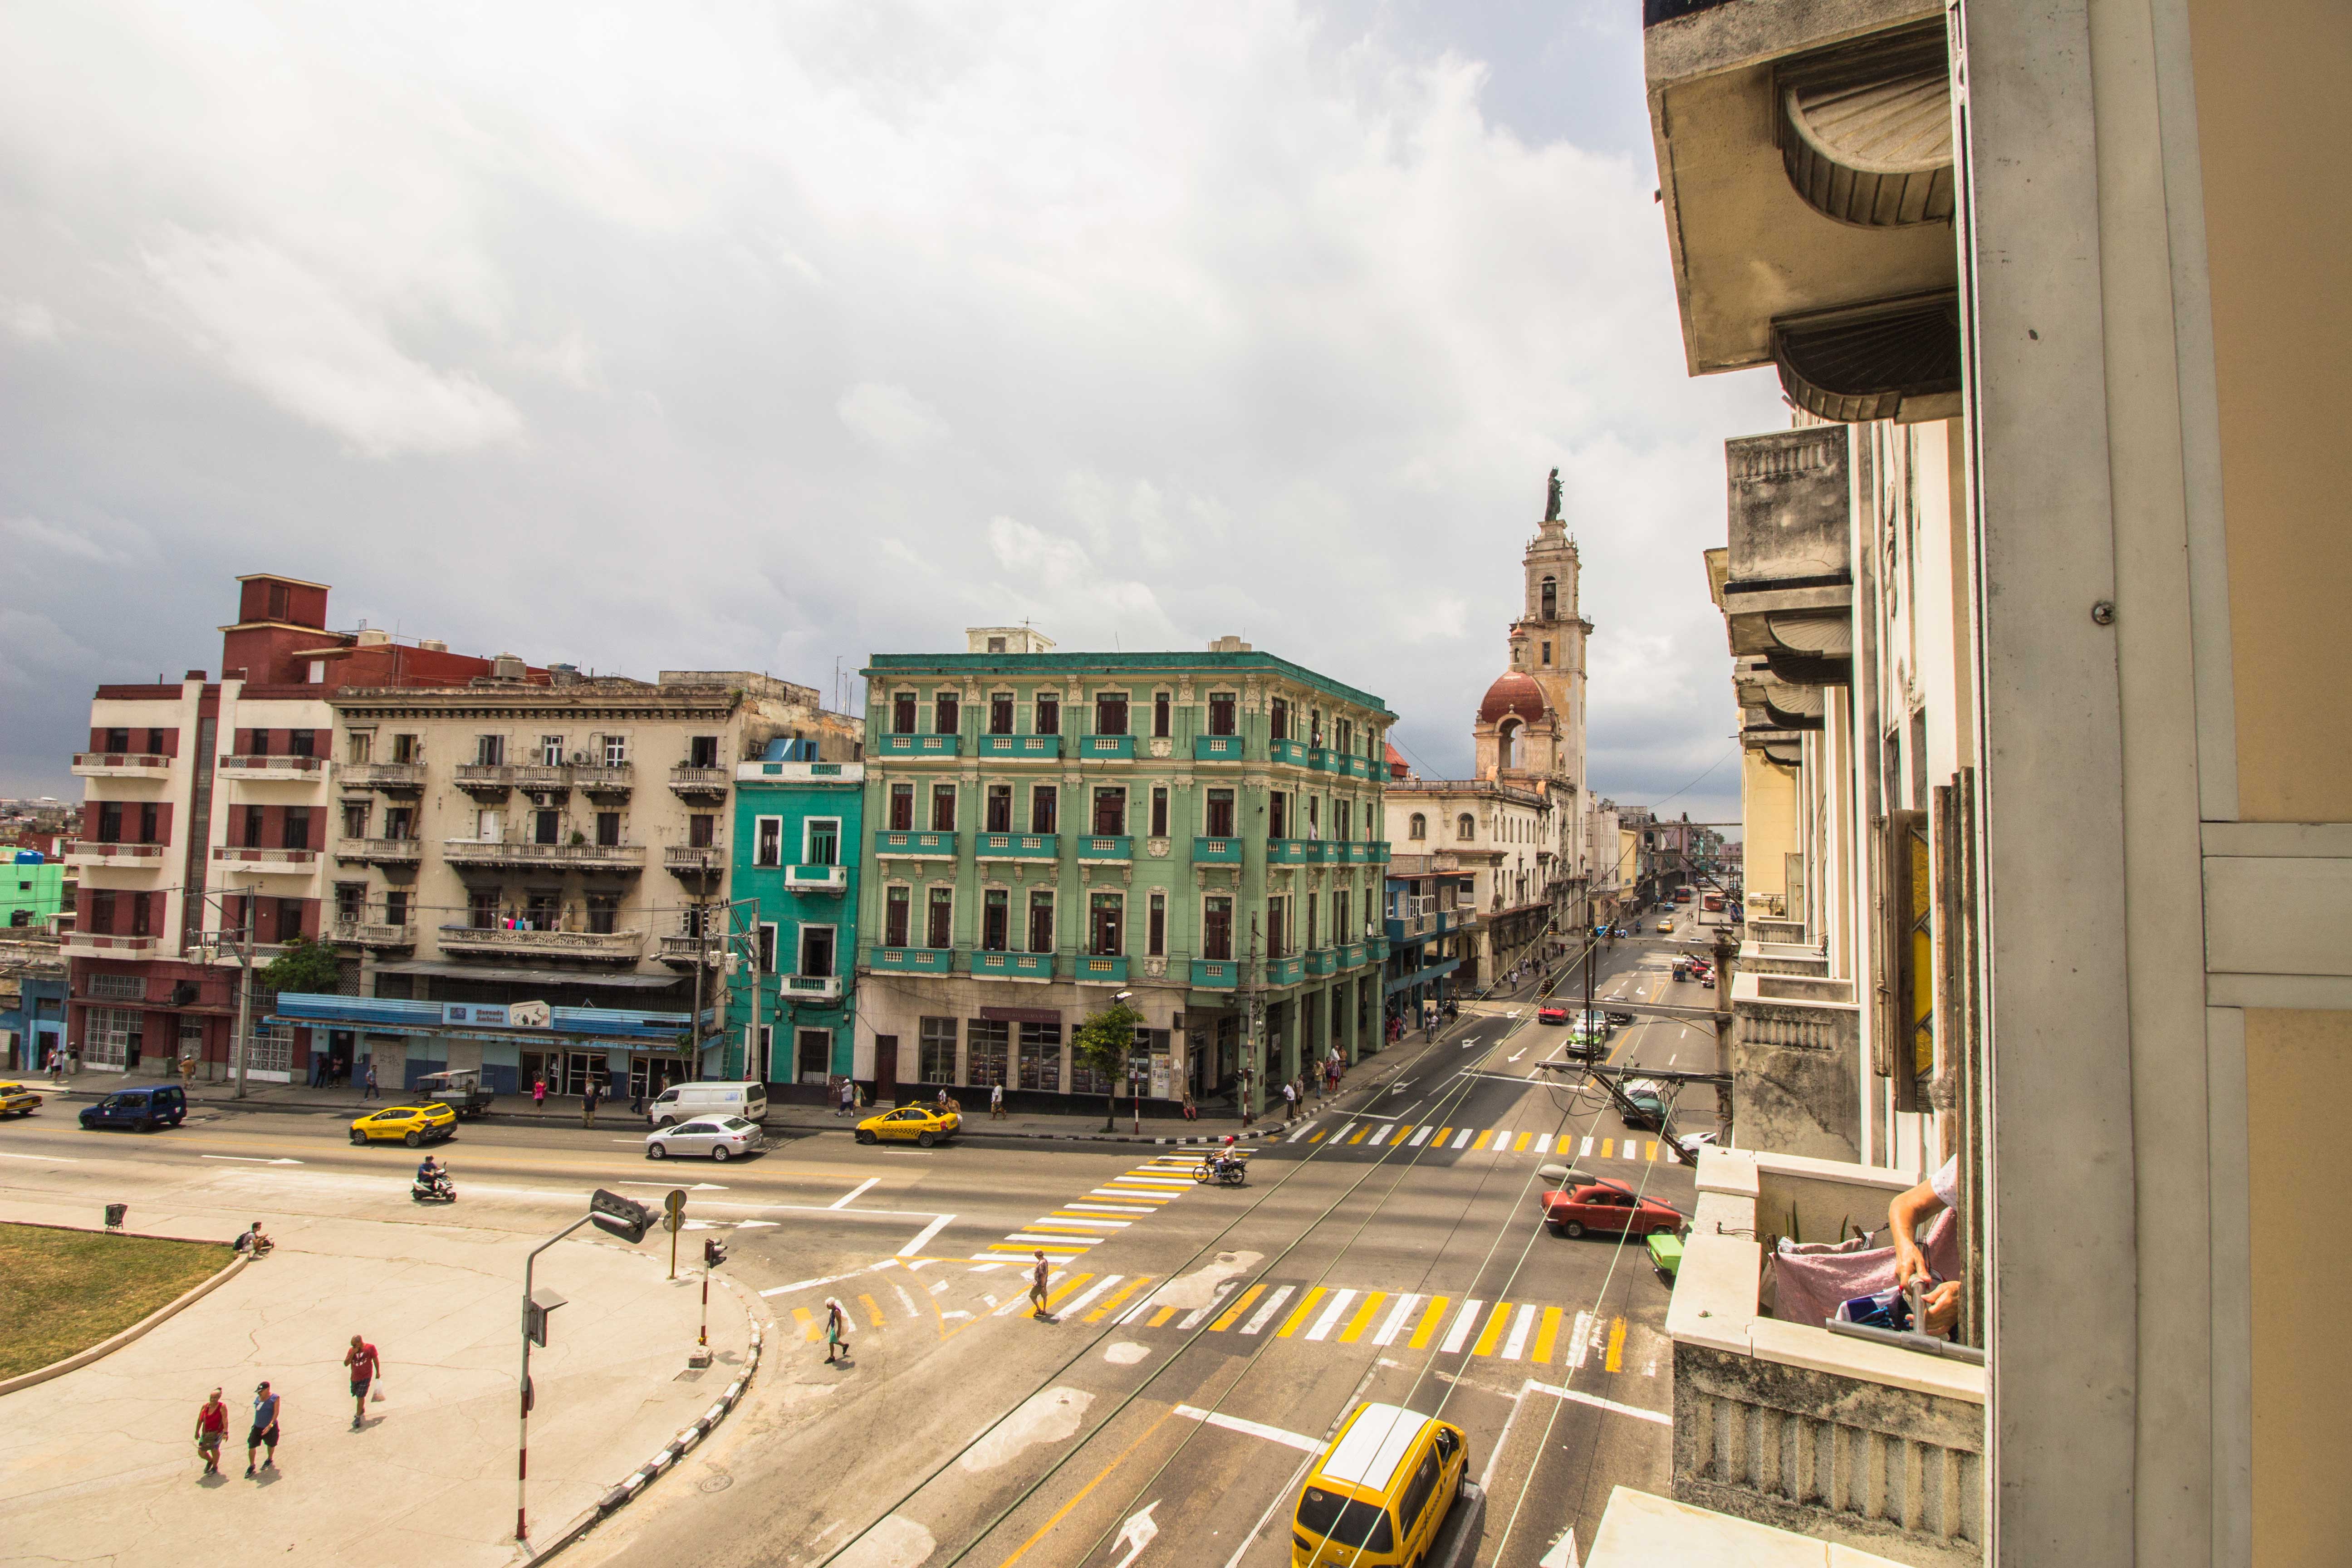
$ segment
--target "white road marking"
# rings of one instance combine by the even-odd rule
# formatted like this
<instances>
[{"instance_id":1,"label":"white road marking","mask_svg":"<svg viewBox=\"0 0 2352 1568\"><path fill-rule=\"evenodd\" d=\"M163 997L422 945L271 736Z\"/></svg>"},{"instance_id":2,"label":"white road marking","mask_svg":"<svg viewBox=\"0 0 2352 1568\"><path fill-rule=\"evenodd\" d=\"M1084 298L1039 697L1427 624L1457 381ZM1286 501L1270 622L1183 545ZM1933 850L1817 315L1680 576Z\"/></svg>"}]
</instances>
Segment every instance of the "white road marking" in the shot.
<instances>
[{"instance_id":1,"label":"white road marking","mask_svg":"<svg viewBox=\"0 0 2352 1568\"><path fill-rule=\"evenodd\" d=\"M1570 1351L1568 1363L1572 1370L1586 1366L1596 1333L1596 1326L1592 1313L1588 1310L1578 1312L1570 1331Z\"/></svg>"},{"instance_id":2,"label":"white road marking","mask_svg":"<svg viewBox=\"0 0 2352 1568\"><path fill-rule=\"evenodd\" d=\"M1229 1280L1218 1285L1210 1302L1187 1314L1176 1325L1180 1331L1191 1331L1221 1307L1229 1297L1234 1288L1234 1282Z\"/></svg>"},{"instance_id":3,"label":"white road marking","mask_svg":"<svg viewBox=\"0 0 2352 1568\"><path fill-rule=\"evenodd\" d=\"M1672 1426L1672 1418L1669 1414L1616 1402L1565 1387L1530 1382L1528 1391L1549 1395L1664 1426Z\"/></svg>"},{"instance_id":4,"label":"white road marking","mask_svg":"<svg viewBox=\"0 0 2352 1568\"><path fill-rule=\"evenodd\" d=\"M1270 1441L1310 1454L1319 1453L1324 1446L1320 1439L1242 1418L1180 1404L1173 1409L1175 1414L1213 1426Z\"/></svg>"},{"instance_id":5,"label":"white road marking","mask_svg":"<svg viewBox=\"0 0 2352 1568\"><path fill-rule=\"evenodd\" d=\"M1548 1132L1538 1134L1532 1151L1539 1154L1549 1152L1553 1135Z\"/></svg>"},{"instance_id":6,"label":"white road marking","mask_svg":"<svg viewBox=\"0 0 2352 1568\"><path fill-rule=\"evenodd\" d=\"M52 1163L83 1163L79 1158L47 1155L37 1155L12 1153L0 1153L0 1158L4 1158Z\"/></svg>"},{"instance_id":7,"label":"white road marking","mask_svg":"<svg viewBox=\"0 0 2352 1568\"><path fill-rule=\"evenodd\" d=\"M1283 1286L1276 1289L1242 1328L1241 1332L1245 1335L1255 1335L1263 1330L1285 1300L1294 1293L1294 1287Z\"/></svg>"},{"instance_id":8,"label":"white road marking","mask_svg":"<svg viewBox=\"0 0 2352 1568\"><path fill-rule=\"evenodd\" d=\"M199 1157L204 1159L244 1163L255 1163L274 1165L299 1165L306 1162L283 1156L276 1158L235 1156L214 1154L205 1154Z\"/></svg>"},{"instance_id":9,"label":"white road marking","mask_svg":"<svg viewBox=\"0 0 2352 1568\"><path fill-rule=\"evenodd\" d=\"M1433 1130L1430 1126L1423 1126L1416 1132L1410 1142L1409 1146L1418 1147L1430 1136Z\"/></svg>"},{"instance_id":10,"label":"white road marking","mask_svg":"<svg viewBox=\"0 0 2352 1568\"><path fill-rule=\"evenodd\" d=\"M681 1184L676 1182L625 1180L615 1184L633 1185L675 1189L681 1187ZM730 1190L727 1186L708 1183L698 1183L682 1189L689 1192Z\"/></svg>"},{"instance_id":11,"label":"white road marking","mask_svg":"<svg viewBox=\"0 0 2352 1568\"><path fill-rule=\"evenodd\" d=\"M845 1208L856 1198L878 1184L879 1177L867 1179L849 1193L827 1206L836 1210Z\"/></svg>"},{"instance_id":12,"label":"white road marking","mask_svg":"<svg viewBox=\"0 0 2352 1568\"><path fill-rule=\"evenodd\" d=\"M1579 1157L1589 1157L1592 1152L1595 1141L1593 1137L1588 1136L1582 1139L1579 1152Z\"/></svg>"},{"instance_id":13,"label":"white road marking","mask_svg":"<svg viewBox=\"0 0 2352 1568\"><path fill-rule=\"evenodd\" d=\"M1082 1247L1094 1246L1105 1237L1068 1233L1036 1234L1025 1231L1016 1231L1007 1235L1003 1239L1008 1242L1058 1247Z\"/></svg>"},{"instance_id":14,"label":"white road marking","mask_svg":"<svg viewBox=\"0 0 2352 1568\"><path fill-rule=\"evenodd\" d=\"M1360 1124L1351 1120L1332 1136L1331 1142L1335 1143L1344 1142L1348 1133L1355 1130Z\"/></svg>"},{"instance_id":15,"label":"white road marking","mask_svg":"<svg viewBox=\"0 0 2352 1568\"><path fill-rule=\"evenodd\" d=\"M1450 1146L1456 1151L1465 1148L1475 1134L1475 1129L1463 1128Z\"/></svg>"},{"instance_id":16,"label":"white road marking","mask_svg":"<svg viewBox=\"0 0 2352 1568\"><path fill-rule=\"evenodd\" d=\"M1095 1204L1073 1202L1062 1205L1064 1209L1079 1213L1097 1214L1148 1215L1158 1211L1151 1205Z\"/></svg>"},{"instance_id":17,"label":"white road marking","mask_svg":"<svg viewBox=\"0 0 2352 1568\"><path fill-rule=\"evenodd\" d=\"M1373 1340L1376 1346L1386 1346L1391 1343L1402 1331L1410 1316L1427 1299L1424 1295L1415 1294L1400 1298L1387 1318L1377 1331Z\"/></svg>"},{"instance_id":18,"label":"white road marking","mask_svg":"<svg viewBox=\"0 0 2352 1568\"><path fill-rule=\"evenodd\" d=\"M1056 1309L1061 1315L1071 1316L1083 1310L1111 1287L1122 1279L1124 1276L1113 1275L1101 1279L1073 1301L1066 1303Z\"/></svg>"},{"instance_id":19,"label":"white road marking","mask_svg":"<svg viewBox=\"0 0 2352 1568\"><path fill-rule=\"evenodd\" d=\"M902 1258L913 1257L955 1217L951 1215L942 1215L937 1216L898 1251L897 1256Z\"/></svg>"},{"instance_id":20,"label":"white road marking","mask_svg":"<svg viewBox=\"0 0 2352 1568\"><path fill-rule=\"evenodd\" d=\"M1378 1130L1378 1134L1368 1139L1367 1147L1380 1147L1396 1130L1392 1125Z\"/></svg>"},{"instance_id":21,"label":"white road marking","mask_svg":"<svg viewBox=\"0 0 2352 1568\"><path fill-rule=\"evenodd\" d=\"M1537 1315L1537 1308L1531 1304L1519 1307L1501 1355L1504 1361L1516 1361L1521 1359L1528 1335Z\"/></svg>"},{"instance_id":22,"label":"white road marking","mask_svg":"<svg viewBox=\"0 0 2352 1568\"><path fill-rule=\"evenodd\" d=\"M1475 1324L1486 1303L1476 1298L1464 1301L1440 1346L1441 1353L1454 1353L1460 1351Z\"/></svg>"},{"instance_id":23,"label":"white road marking","mask_svg":"<svg viewBox=\"0 0 2352 1568\"><path fill-rule=\"evenodd\" d=\"M1345 1309L1358 1293L1352 1289L1344 1289L1335 1293L1329 1302L1305 1336L1307 1341L1319 1342L1326 1338L1338 1322Z\"/></svg>"},{"instance_id":24,"label":"white road marking","mask_svg":"<svg viewBox=\"0 0 2352 1568\"><path fill-rule=\"evenodd\" d=\"M908 1317L912 1318L919 1316L912 1296L903 1286L894 1285L892 1288L901 1302Z\"/></svg>"},{"instance_id":25,"label":"white road marking","mask_svg":"<svg viewBox=\"0 0 2352 1568\"><path fill-rule=\"evenodd\" d=\"M882 1262L833 1276L814 1278L765 1289L759 1292L762 1297L772 1297L818 1286L837 1282L887 1266Z\"/></svg>"}]
</instances>

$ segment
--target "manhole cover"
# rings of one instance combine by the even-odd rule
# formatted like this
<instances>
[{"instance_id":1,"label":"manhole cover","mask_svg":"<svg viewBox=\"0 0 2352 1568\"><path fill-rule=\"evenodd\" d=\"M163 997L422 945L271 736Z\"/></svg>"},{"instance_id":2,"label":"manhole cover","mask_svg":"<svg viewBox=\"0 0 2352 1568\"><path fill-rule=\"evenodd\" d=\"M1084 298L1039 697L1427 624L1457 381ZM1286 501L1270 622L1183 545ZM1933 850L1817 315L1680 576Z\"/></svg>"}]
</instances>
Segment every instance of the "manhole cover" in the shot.
<instances>
[{"instance_id":1,"label":"manhole cover","mask_svg":"<svg viewBox=\"0 0 2352 1568\"><path fill-rule=\"evenodd\" d=\"M691 1368L683 1371L677 1374L674 1381L693 1383L700 1381L706 1374L708 1369L698 1368Z\"/></svg>"},{"instance_id":2,"label":"manhole cover","mask_svg":"<svg viewBox=\"0 0 2352 1568\"><path fill-rule=\"evenodd\" d=\"M714 1493L725 1490L731 1486L731 1476L722 1473L710 1476L698 1482L698 1490L707 1493Z\"/></svg>"}]
</instances>

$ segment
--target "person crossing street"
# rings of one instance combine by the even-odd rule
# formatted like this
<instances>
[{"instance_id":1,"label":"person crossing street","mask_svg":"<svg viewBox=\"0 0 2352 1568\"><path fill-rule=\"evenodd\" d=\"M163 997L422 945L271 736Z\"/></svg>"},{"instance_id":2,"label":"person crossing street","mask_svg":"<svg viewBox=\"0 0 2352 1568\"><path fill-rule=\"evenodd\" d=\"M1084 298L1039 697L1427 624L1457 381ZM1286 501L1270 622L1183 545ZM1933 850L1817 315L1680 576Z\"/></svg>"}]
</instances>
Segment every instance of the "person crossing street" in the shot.
<instances>
[{"instance_id":1,"label":"person crossing street","mask_svg":"<svg viewBox=\"0 0 2352 1568\"><path fill-rule=\"evenodd\" d=\"M1050 1264L1041 1248L1034 1253L1034 1261L1028 1298L1034 1304L1033 1318L1046 1321L1052 1321L1047 1306Z\"/></svg>"},{"instance_id":2,"label":"person crossing street","mask_svg":"<svg viewBox=\"0 0 2352 1568\"><path fill-rule=\"evenodd\" d=\"M219 1458L227 1427L228 1411L222 1398L222 1389L215 1387L198 1414L194 1434L195 1444L205 1462L203 1474L219 1475Z\"/></svg>"}]
</instances>

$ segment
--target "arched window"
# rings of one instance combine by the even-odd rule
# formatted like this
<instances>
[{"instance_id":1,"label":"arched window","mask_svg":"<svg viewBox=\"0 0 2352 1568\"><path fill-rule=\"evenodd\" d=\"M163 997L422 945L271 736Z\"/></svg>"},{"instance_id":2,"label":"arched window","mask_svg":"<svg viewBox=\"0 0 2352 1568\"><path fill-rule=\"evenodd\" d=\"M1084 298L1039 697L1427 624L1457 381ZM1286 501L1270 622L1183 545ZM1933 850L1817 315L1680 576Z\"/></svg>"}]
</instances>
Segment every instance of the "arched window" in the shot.
<instances>
[{"instance_id":1,"label":"arched window","mask_svg":"<svg viewBox=\"0 0 2352 1568\"><path fill-rule=\"evenodd\" d=\"M1548 621L1557 617L1557 583L1555 578L1548 576L1540 582L1540 617Z\"/></svg>"},{"instance_id":2,"label":"arched window","mask_svg":"<svg viewBox=\"0 0 2352 1568\"><path fill-rule=\"evenodd\" d=\"M1502 768L1508 770L1519 770L1525 767L1524 727L1517 719L1504 721L1499 733L1499 762Z\"/></svg>"},{"instance_id":3,"label":"arched window","mask_svg":"<svg viewBox=\"0 0 2352 1568\"><path fill-rule=\"evenodd\" d=\"M1456 823L1457 838L1465 841L1475 838L1475 826L1474 816L1465 813L1458 816Z\"/></svg>"},{"instance_id":4,"label":"arched window","mask_svg":"<svg viewBox=\"0 0 2352 1568\"><path fill-rule=\"evenodd\" d=\"M1409 819L1409 837L1413 840L1422 840L1427 837L1427 823L1425 815L1414 812Z\"/></svg>"}]
</instances>

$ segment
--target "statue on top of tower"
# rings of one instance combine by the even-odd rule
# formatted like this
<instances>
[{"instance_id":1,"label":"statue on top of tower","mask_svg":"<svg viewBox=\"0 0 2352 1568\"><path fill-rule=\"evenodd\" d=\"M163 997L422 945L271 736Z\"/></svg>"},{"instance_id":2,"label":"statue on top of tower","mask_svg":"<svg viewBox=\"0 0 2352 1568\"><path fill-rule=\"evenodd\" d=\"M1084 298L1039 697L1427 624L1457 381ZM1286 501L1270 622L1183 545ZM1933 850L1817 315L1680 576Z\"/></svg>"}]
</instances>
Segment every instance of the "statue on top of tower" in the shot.
<instances>
[{"instance_id":1,"label":"statue on top of tower","mask_svg":"<svg viewBox=\"0 0 2352 1568\"><path fill-rule=\"evenodd\" d=\"M1543 519L1547 522L1561 521L1562 492L1559 468L1550 468L1548 483L1547 509Z\"/></svg>"}]
</instances>

